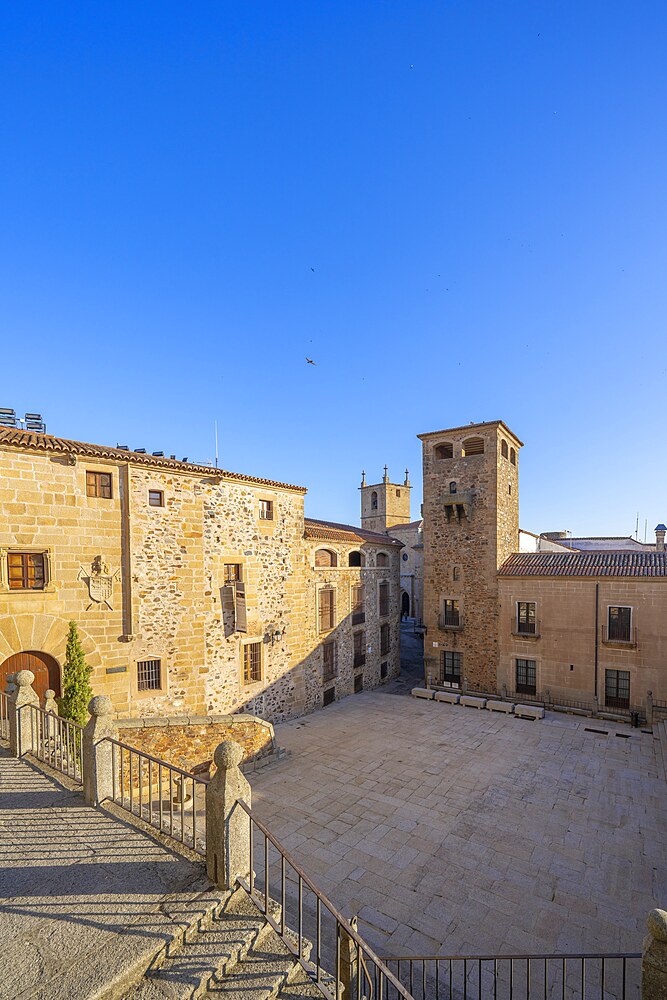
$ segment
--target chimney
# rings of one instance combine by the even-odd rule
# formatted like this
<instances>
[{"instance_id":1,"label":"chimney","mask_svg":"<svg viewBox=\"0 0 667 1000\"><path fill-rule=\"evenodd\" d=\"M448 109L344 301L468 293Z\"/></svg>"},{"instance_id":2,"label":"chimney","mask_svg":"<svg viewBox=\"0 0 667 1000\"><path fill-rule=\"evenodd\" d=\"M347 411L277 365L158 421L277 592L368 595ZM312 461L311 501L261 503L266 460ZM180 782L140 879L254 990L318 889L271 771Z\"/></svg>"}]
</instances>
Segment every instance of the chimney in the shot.
<instances>
[{"instance_id":1,"label":"chimney","mask_svg":"<svg viewBox=\"0 0 667 1000\"><path fill-rule=\"evenodd\" d=\"M662 522L655 527L656 539L656 552L665 552L665 535L667 531L667 527Z\"/></svg>"}]
</instances>

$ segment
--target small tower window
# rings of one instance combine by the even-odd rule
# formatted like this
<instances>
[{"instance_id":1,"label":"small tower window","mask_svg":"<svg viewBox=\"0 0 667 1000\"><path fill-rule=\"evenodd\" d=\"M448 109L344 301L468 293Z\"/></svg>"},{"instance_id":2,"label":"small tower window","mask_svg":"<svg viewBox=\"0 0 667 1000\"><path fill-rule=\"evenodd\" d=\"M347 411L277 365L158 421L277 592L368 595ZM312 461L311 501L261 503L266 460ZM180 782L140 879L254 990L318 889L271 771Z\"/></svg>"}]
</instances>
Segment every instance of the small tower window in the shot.
<instances>
[{"instance_id":1,"label":"small tower window","mask_svg":"<svg viewBox=\"0 0 667 1000\"><path fill-rule=\"evenodd\" d=\"M318 549L315 554L315 567L335 567L337 564L337 557L335 552L325 549Z\"/></svg>"},{"instance_id":2,"label":"small tower window","mask_svg":"<svg viewBox=\"0 0 667 1000\"><path fill-rule=\"evenodd\" d=\"M510 453L510 460L511 464L516 465L516 452L514 448L511 448Z\"/></svg>"},{"instance_id":3,"label":"small tower window","mask_svg":"<svg viewBox=\"0 0 667 1000\"><path fill-rule=\"evenodd\" d=\"M350 551L348 559L348 565L351 567L361 567L363 564L363 557L361 552L357 551Z\"/></svg>"},{"instance_id":4,"label":"small tower window","mask_svg":"<svg viewBox=\"0 0 667 1000\"><path fill-rule=\"evenodd\" d=\"M449 485L449 490L450 494L456 494L457 490L457 485L456 481L451 481Z\"/></svg>"},{"instance_id":5,"label":"small tower window","mask_svg":"<svg viewBox=\"0 0 667 1000\"><path fill-rule=\"evenodd\" d=\"M436 459L451 459L453 456L453 445L449 442L445 442L435 447L435 455Z\"/></svg>"},{"instance_id":6,"label":"small tower window","mask_svg":"<svg viewBox=\"0 0 667 1000\"><path fill-rule=\"evenodd\" d=\"M456 581L460 580L461 575L461 571L460 566L454 566L453 569L453 580Z\"/></svg>"},{"instance_id":7,"label":"small tower window","mask_svg":"<svg viewBox=\"0 0 667 1000\"><path fill-rule=\"evenodd\" d=\"M371 509L377 510L378 506L378 495L376 491L373 491L371 495Z\"/></svg>"},{"instance_id":8,"label":"small tower window","mask_svg":"<svg viewBox=\"0 0 667 1000\"><path fill-rule=\"evenodd\" d=\"M484 439L480 437L474 437L465 440L463 443L463 455L466 457L484 454Z\"/></svg>"},{"instance_id":9,"label":"small tower window","mask_svg":"<svg viewBox=\"0 0 667 1000\"><path fill-rule=\"evenodd\" d=\"M395 493L397 498L401 496L401 491L400 489L396 489Z\"/></svg>"},{"instance_id":10,"label":"small tower window","mask_svg":"<svg viewBox=\"0 0 667 1000\"><path fill-rule=\"evenodd\" d=\"M507 460L508 456L508 445L506 441L502 439L501 447L501 451L502 457L506 458Z\"/></svg>"}]
</instances>

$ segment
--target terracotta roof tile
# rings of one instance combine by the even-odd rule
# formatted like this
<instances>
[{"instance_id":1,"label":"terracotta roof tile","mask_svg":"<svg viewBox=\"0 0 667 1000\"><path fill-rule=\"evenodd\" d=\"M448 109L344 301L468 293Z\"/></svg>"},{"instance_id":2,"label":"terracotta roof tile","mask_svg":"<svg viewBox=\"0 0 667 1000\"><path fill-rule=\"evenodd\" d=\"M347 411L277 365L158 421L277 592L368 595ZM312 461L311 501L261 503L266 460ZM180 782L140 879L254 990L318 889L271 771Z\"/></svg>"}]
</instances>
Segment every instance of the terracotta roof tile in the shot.
<instances>
[{"instance_id":1,"label":"terracotta roof tile","mask_svg":"<svg viewBox=\"0 0 667 1000\"><path fill-rule=\"evenodd\" d=\"M369 542L387 547L402 547L402 543L381 533L369 531L356 526L306 518L304 522L304 537L308 539L352 542L357 543Z\"/></svg>"},{"instance_id":2,"label":"terracotta roof tile","mask_svg":"<svg viewBox=\"0 0 667 1000\"><path fill-rule=\"evenodd\" d=\"M667 578L667 552L657 552L599 551L597 552L557 552L515 553L506 560L497 572L499 576L523 577L530 576L555 577L565 576L572 577L654 577Z\"/></svg>"},{"instance_id":3,"label":"terracotta roof tile","mask_svg":"<svg viewBox=\"0 0 667 1000\"><path fill-rule=\"evenodd\" d=\"M95 458L102 458L161 469L165 471L186 472L219 477L226 479L306 493L306 488L285 483L231 472L213 467L184 462L116 448L74 441L45 434L28 432L9 428L0 428L0 445L21 450L61 454L72 454Z\"/></svg>"}]
</instances>

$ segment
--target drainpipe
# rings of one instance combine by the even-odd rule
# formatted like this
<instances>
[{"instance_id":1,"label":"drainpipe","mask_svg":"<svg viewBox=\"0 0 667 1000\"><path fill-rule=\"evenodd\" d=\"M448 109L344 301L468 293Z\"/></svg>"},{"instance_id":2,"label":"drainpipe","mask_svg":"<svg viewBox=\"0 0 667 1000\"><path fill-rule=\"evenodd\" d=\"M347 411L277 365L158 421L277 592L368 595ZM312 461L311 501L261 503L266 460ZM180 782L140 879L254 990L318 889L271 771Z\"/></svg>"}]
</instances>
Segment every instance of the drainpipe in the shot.
<instances>
[{"instance_id":1,"label":"drainpipe","mask_svg":"<svg viewBox=\"0 0 667 1000\"><path fill-rule=\"evenodd\" d=\"M594 662L595 666L594 685L594 696L597 702L598 692L598 670L599 648L599 583L596 583L595 588L595 647Z\"/></svg>"},{"instance_id":2,"label":"drainpipe","mask_svg":"<svg viewBox=\"0 0 667 1000\"><path fill-rule=\"evenodd\" d=\"M123 601L123 641L130 641L133 637L132 553L131 542L130 507L131 502L130 495L130 468L128 463L119 467L121 486L121 496L120 500L121 516L122 585Z\"/></svg>"}]
</instances>

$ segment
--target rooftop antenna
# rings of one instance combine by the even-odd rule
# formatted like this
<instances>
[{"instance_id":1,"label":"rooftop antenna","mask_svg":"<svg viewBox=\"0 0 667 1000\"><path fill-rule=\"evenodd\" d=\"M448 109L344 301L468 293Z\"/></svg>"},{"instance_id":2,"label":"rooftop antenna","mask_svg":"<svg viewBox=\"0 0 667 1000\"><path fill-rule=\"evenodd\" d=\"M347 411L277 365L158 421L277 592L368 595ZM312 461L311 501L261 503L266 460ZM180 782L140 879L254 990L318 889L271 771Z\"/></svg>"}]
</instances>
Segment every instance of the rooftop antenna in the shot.
<instances>
[{"instance_id":1,"label":"rooftop antenna","mask_svg":"<svg viewBox=\"0 0 667 1000\"><path fill-rule=\"evenodd\" d=\"M635 540L638 540L638 532L639 516L639 512L637 512L636 521Z\"/></svg>"},{"instance_id":2,"label":"rooftop antenna","mask_svg":"<svg viewBox=\"0 0 667 1000\"><path fill-rule=\"evenodd\" d=\"M644 543L645 544L646 544L647 534L647 517L645 520Z\"/></svg>"},{"instance_id":3,"label":"rooftop antenna","mask_svg":"<svg viewBox=\"0 0 667 1000\"><path fill-rule=\"evenodd\" d=\"M218 469L218 429L217 420L214 421L215 443L215 468Z\"/></svg>"}]
</instances>

